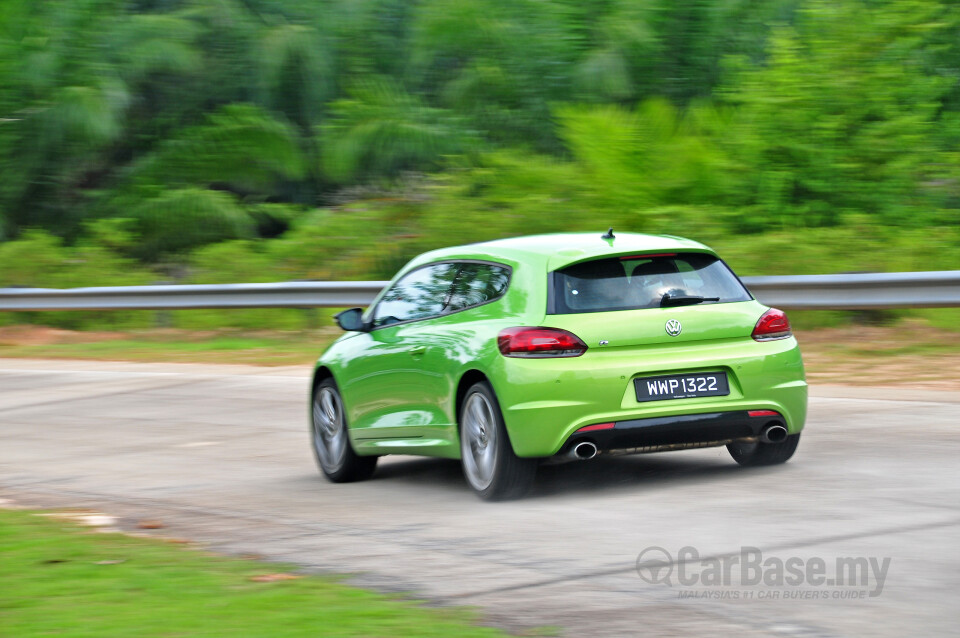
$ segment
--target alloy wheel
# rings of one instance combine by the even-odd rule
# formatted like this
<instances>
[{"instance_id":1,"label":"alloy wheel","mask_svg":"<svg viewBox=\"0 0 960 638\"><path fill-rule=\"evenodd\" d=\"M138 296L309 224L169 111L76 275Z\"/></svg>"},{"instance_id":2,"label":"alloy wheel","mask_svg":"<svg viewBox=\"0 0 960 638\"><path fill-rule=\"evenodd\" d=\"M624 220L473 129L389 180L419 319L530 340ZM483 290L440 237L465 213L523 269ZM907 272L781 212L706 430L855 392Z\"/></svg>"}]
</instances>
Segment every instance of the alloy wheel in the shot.
<instances>
[{"instance_id":1,"label":"alloy wheel","mask_svg":"<svg viewBox=\"0 0 960 638\"><path fill-rule=\"evenodd\" d=\"M497 424L491 404L483 394L476 392L469 396L464 406L462 417L461 448L465 472L469 481L476 490L484 490L490 485L494 477L498 443L497 436Z\"/></svg>"},{"instance_id":2,"label":"alloy wheel","mask_svg":"<svg viewBox=\"0 0 960 638\"><path fill-rule=\"evenodd\" d=\"M314 398L313 413L314 445L319 459L324 470L330 473L338 471L343 464L347 446L347 433L344 424L343 408L339 396L336 391L329 387L322 387Z\"/></svg>"}]
</instances>

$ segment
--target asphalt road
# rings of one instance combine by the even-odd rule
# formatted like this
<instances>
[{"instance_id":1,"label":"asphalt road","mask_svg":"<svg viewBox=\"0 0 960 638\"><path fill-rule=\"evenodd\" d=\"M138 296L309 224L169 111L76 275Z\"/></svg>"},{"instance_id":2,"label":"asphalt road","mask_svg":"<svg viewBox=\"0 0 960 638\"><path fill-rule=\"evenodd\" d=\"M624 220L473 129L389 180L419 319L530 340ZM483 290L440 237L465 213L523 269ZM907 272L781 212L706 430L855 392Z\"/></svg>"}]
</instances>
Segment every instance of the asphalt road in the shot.
<instances>
[{"instance_id":1,"label":"asphalt road","mask_svg":"<svg viewBox=\"0 0 960 638\"><path fill-rule=\"evenodd\" d=\"M260 555L327 572L353 572L352 583L383 590L404 591L436 603L479 606L485 622L516 631L550 624L568 635L620 635L859 636L958 635L960 575L960 392L830 387L813 388L809 423L796 457L784 467L744 470L735 465L723 448L610 459L541 468L534 494L522 501L488 504L470 494L454 461L397 458L384 461L371 482L336 487L319 477L308 446L306 414L307 369L0 360L0 497L29 505L91 508L118 516L128 529L144 518L163 522L159 534L195 539L218 551ZM645 562L637 572L638 554L657 545L674 557L686 545L715 561L702 563L690 557L652 573ZM837 558L866 558L866 582L831 587ZM759 548L763 562L748 554L746 574L726 556L739 556L742 546ZM799 567L800 581L785 582L792 572L777 574L777 563ZM770 582L753 583L758 573Z\"/></svg>"}]
</instances>

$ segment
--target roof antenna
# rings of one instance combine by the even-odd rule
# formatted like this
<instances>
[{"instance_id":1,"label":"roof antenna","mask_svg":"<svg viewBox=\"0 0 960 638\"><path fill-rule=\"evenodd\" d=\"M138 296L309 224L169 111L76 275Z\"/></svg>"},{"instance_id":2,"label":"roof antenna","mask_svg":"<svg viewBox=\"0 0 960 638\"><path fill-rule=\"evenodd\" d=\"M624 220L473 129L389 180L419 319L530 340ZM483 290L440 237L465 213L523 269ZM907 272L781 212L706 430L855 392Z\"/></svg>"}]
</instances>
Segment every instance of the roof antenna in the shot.
<instances>
[{"instance_id":1,"label":"roof antenna","mask_svg":"<svg viewBox=\"0 0 960 638\"><path fill-rule=\"evenodd\" d=\"M607 233L601 236L601 239L607 240L611 240L615 238L614 232L612 227L610 227L607 232Z\"/></svg>"}]
</instances>

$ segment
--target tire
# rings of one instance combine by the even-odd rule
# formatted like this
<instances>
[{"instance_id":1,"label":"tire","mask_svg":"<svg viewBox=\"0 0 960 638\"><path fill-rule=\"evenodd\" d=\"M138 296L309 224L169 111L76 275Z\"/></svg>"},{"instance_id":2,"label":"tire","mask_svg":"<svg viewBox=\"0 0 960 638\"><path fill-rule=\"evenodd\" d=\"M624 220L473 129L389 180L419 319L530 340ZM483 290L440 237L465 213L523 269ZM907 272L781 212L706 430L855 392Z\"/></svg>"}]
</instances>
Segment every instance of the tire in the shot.
<instances>
[{"instance_id":1,"label":"tire","mask_svg":"<svg viewBox=\"0 0 960 638\"><path fill-rule=\"evenodd\" d=\"M480 498L491 501L517 498L527 493L532 485L537 466L537 460L517 457L513 451L496 396L488 383L479 381L468 389L458 409L460 429L461 459L464 475L468 484Z\"/></svg>"},{"instance_id":2,"label":"tire","mask_svg":"<svg viewBox=\"0 0 960 638\"><path fill-rule=\"evenodd\" d=\"M320 469L330 482L341 483L365 480L371 477L375 470L378 456L359 456L353 449L349 439L347 422L342 400L336 384L332 378L328 378L317 384L312 397L311 424L310 428L313 452Z\"/></svg>"},{"instance_id":3,"label":"tire","mask_svg":"<svg viewBox=\"0 0 960 638\"><path fill-rule=\"evenodd\" d=\"M752 467L773 465L785 463L792 457L798 445L800 438L800 433L788 436L784 441L777 443L764 443L760 442L742 443L735 442L727 445L728 450L735 461L742 466Z\"/></svg>"}]
</instances>

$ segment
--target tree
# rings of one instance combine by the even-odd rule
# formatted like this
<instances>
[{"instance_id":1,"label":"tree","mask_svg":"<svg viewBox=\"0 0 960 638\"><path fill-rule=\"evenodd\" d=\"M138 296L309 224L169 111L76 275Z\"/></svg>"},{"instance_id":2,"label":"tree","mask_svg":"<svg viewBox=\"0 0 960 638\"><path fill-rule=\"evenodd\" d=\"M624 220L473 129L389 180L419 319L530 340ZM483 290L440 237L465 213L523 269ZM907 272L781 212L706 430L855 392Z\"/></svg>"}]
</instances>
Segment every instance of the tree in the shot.
<instances>
[{"instance_id":1,"label":"tree","mask_svg":"<svg viewBox=\"0 0 960 638\"><path fill-rule=\"evenodd\" d=\"M251 105L231 104L208 115L203 123L180 130L131 170L133 185L147 193L169 186L192 185L225 189L241 194L259 194L265 197L276 190L278 182L285 179L294 180L305 176L306 164L297 131L287 123L273 117L262 109Z\"/></svg>"},{"instance_id":2,"label":"tree","mask_svg":"<svg viewBox=\"0 0 960 638\"><path fill-rule=\"evenodd\" d=\"M951 85L925 67L931 44L944 27L944 5L934 0L894 0L877 6L854 0L841 3L812 0L806 3L796 28L780 27L772 40L769 63L756 66L739 64L722 96L726 103L736 106L737 120L724 142L725 148L751 170L750 194L741 204L754 207L750 225L757 227L767 219L783 225L817 225L838 223L845 211L863 211L894 225L918 220L944 201L922 185L933 175L951 174L956 179L956 160L938 148L940 106Z\"/></svg>"},{"instance_id":3,"label":"tree","mask_svg":"<svg viewBox=\"0 0 960 638\"><path fill-rule=\"evenodd\" d=\"M455 116L445 110L427 107L392 83L382 81L366 83L353 89L351 98L336 101L331 105L332 117L322 129L323 166L326 176L336 182L345 183L377 177L394 177L404 170L437 168L441 157L448 154L463 152L473 145L471 137Z\"/></svg>"}]
</instances>

